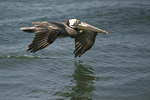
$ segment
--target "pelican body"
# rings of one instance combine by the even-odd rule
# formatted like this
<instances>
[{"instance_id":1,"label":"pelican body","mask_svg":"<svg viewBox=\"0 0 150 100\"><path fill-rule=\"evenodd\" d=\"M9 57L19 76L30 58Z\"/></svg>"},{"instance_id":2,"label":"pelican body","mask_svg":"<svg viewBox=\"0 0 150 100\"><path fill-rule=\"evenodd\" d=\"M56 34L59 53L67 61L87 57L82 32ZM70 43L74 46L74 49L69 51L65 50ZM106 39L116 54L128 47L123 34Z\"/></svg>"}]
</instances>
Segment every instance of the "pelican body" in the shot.
<instances>
[{"instance_id":1,"label":"pelican body","mask_svg":"<svg viewBox=\"0 0 150 100\"><path fill-rule=\"evenodd\" d=\"M52 22L44 21L46 22L33 22L34 26L35 27L26 27L20 28L22 31L31 33L35 33L35 36L32 42L28 47L27 51L33 52L33 53L48 46L54 42L58 37L68 37L75 38L75 48L74 52L75 58L78 56L80 57L88 50L94 45L95 40L97 33L109 33L105 31L90 25L80 21L81 20L73 19L69 19L71 20L66 20L66 23Z\"/></svg>"}]
</instances>

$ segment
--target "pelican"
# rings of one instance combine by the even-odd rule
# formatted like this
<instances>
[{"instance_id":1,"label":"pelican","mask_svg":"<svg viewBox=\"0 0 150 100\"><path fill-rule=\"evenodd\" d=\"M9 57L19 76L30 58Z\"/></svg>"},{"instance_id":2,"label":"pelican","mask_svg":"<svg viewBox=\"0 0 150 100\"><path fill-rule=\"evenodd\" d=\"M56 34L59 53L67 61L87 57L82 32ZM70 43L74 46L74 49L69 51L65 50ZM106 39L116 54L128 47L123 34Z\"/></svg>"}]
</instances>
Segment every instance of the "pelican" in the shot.
<instances>
[{"instance_id":1,"label":"pelican","mask_svg":"<svg viewBox=\"0 0 150 100\"><path fill-rule=\"evenodd\" d=\"M80 21L81 20L73 19L69 19L71 20L66 20L66 23L54 22L44 21L46 22L32 22L34 25L34 27L24 27L20 28L22 31L31 33L35 33L35 36L32 42L28 47L27 51L33 52L33 53L48 46L54 42L58 37L66 37L70 36L71 38L75 38L75 44L74 57L80 57L88 50L94 45L95 39L97 35L97 33L108 33L108 32L93 26Z\"/></svg>"}]
</instances>

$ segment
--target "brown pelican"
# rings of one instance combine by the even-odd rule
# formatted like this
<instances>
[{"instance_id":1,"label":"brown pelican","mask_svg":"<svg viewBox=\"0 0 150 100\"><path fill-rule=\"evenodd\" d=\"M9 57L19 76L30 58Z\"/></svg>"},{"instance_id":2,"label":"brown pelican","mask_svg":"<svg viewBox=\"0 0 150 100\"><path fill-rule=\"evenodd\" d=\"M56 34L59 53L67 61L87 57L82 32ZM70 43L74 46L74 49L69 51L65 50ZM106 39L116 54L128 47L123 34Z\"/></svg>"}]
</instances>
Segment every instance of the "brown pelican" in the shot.
<instances>
[{"instance_id":1,"label":"brown pelican","mask_svg":"<svg viewBox=\"0 0 150 100\"><path fill-rule=\"evenodd\" d=\"M108 33L108 32L95 27L80 21L81 20L73 19L69 19L71 20L66 20L66 25L65 23L47 22L49 21L41 22L33 22L34 26L35 27L26 27L20 28L22 31L27 32L35 33L35 36L32 42L28 47L27 51L33 52L33 53L37 51L46 47L51 44L55 41L57 37L65 37L70 36L71 38L75 38L75 47L74 54L76 59L77 56L81 57L82 53L83 54L93 46L95 41L95 36L96 38L97 33Z\"/></svg>"}]
</instances>

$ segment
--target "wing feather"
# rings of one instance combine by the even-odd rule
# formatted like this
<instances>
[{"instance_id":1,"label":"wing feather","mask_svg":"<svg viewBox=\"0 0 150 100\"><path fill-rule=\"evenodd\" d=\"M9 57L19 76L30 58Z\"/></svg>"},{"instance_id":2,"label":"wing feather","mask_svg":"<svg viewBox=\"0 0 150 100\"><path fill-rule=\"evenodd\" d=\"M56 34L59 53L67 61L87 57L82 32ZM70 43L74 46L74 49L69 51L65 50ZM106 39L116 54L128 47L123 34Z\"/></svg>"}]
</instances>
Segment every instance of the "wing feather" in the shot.
<instances>
[{"instance_id":1,"label":"wing feather","mask_svg":"<svg viewBox=\"0 0 150 100\"><path fill-rule=\"evenodd\" d=\"M81 34L76 37L75 38L75 51L74 49L75 59L78 55L80 57L88 50L94 45L95 39L95 38L97 34L96 32L87 31L83 31Z\"/></svg>"},{"instance_id":2,"label":"wing feather","mask_svg":"<svg viewBox=\"0 0 150 100\"><path fill-rule=\"evenodd\" d=\"M44 22L33 22L33 23L35 26L35 33L36 33L34 38L32 42L28 47L28 50L27 51L33 52L33 53L39 50L44 48L53 43L60 34L61 32L61 30L58 30L51 28L50 24L51 26L53 23L53 25L56 23ZM56 25L55 24L56 29L58 27L60 29L60 27Z\"/></svg>"}]
</instances>

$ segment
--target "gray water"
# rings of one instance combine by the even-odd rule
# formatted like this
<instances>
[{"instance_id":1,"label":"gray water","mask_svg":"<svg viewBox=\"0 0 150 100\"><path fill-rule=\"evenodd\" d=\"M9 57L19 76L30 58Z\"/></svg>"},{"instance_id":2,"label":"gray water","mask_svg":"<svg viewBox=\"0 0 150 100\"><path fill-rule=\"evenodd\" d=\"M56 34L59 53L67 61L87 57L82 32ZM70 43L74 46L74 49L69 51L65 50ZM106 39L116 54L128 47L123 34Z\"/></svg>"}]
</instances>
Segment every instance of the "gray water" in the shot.
<instances>
[{"instance_id":1,"label":"gray water","mask_svg":"<svg viewBox=\"0 0 150 100\"><path fill-rule=\"evenodd\" d=\"M85 0L0 0L0 100L150 100L150 0ZM66 19L70 19L75 18L109 32L109 34L98 33L94 46L81 57L75 59L73 54L74 48L74 39L69 37L65 38L58 38L53 44L48 47L33 54L33 53L26 52L28 46L32 41L34 37L34 34L22 32L19 27L26 27L33 26L31 22L40 21L44 21L65 22Z\"/></svg>"}]
</instances>

